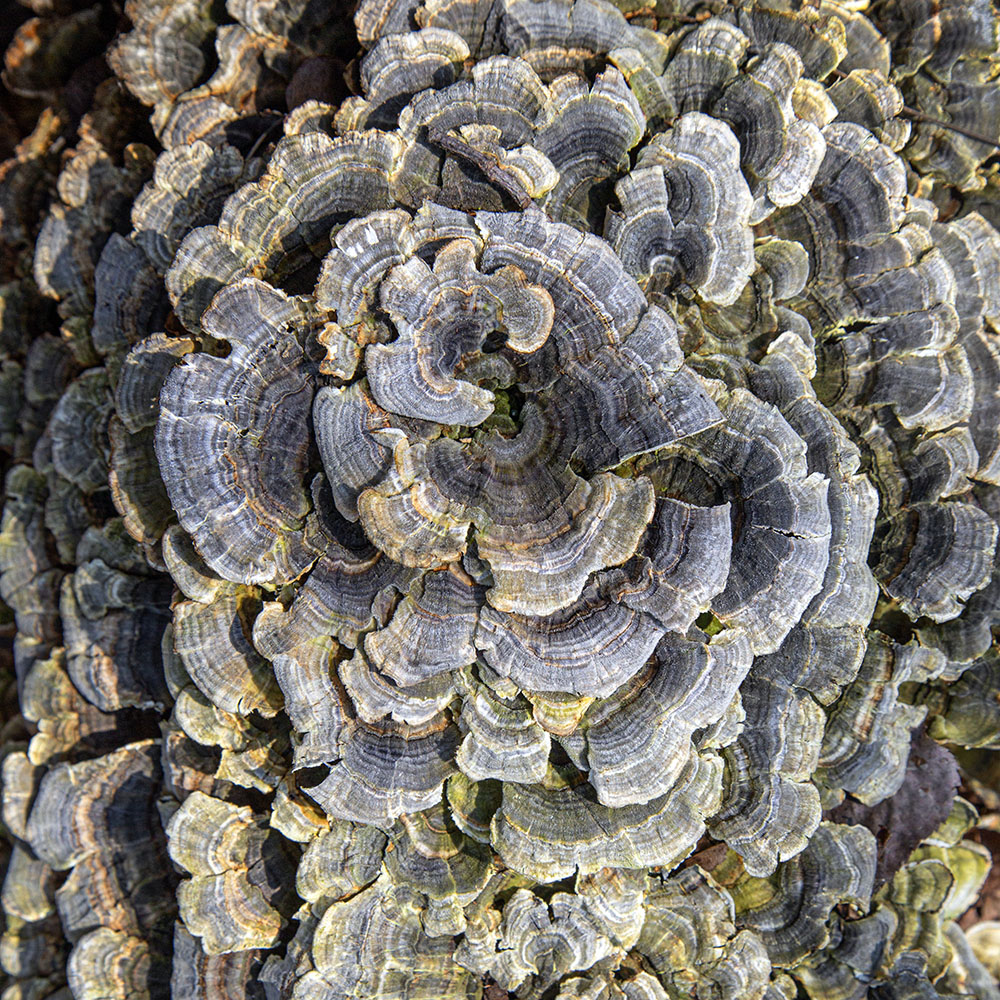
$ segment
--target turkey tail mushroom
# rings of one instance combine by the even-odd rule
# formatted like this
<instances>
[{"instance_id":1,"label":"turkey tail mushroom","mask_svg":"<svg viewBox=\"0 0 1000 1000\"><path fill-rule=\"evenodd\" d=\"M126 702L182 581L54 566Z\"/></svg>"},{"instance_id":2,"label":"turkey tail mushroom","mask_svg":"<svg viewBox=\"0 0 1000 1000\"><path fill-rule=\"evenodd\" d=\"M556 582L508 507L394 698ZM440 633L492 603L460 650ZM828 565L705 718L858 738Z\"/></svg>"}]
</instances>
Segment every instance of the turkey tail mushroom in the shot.
<instances>
[{"instance_id":1,"label":"turkey tail mushroom","mask_svg":"<svg viewBox=\"0 0 1000 1000\"><path fill-rule=\"evenodd\" d=\"M245 0L94 4L25 0L0 28L7 49L0 81L0 696L5 1000L444 1000L612 1000L997 997L956 921L982 890L989 863L957 774L991 806L989 754L1000 746L1000 567L1000 205L994 157L1000 112L999 14L989 1L689 0Z\"/></svg>"}]
</instances>

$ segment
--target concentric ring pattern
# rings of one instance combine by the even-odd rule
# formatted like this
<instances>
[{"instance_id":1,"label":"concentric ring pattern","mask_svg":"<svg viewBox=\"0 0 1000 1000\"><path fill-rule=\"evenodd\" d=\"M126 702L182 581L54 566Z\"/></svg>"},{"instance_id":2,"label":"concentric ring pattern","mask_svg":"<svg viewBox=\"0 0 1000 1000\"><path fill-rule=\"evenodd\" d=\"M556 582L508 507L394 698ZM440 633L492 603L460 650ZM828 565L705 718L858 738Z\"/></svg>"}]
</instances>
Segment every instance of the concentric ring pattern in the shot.
<instances>
[{"instance_id":1,"label":"concentric ring pattern","mask_svg":"<svg viewBox=\"0 0 1000 1000\"><path fill-rule=\"evenodd\" d=\"M0 590L17 628L2 772L3 819L10 836L0 954L9 1000L376 1000L778 1000L1000 996L955 919L975 901L991 863L958 778L989 800L990 749L1000 748L1000 574L1000 207L995 138L1000 132L1000 16L987 0L697 3L686 0L364 0L353 14L331 0L126 3L127 25L102 6L32 0L5 56L9 158L0 167L0 439L7 470L0 542Z\"/></svg>"}]
</instances>

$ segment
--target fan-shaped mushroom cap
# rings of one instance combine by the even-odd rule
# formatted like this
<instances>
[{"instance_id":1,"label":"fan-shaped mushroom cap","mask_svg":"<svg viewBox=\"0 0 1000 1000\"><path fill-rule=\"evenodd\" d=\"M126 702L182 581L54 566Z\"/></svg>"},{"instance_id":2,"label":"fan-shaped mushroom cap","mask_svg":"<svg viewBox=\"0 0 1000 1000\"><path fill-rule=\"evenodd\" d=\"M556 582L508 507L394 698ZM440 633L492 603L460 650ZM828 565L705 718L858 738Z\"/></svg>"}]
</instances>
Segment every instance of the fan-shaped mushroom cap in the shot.
<instances>
[{"instance_id":1,"label":"fan-shaped mushroom cap","mask_svg":"<svg viewBox=\"0 0 1000 1000\"><path fill-rule=\"evenodd\" d=\"M799 53L792 47L779 41L768 45L746 65L744 72L728 83L711 106L712 113L731 125L741 144L741 166L750 183L755 200L752 217L755 222L763 219L777 207L795 204L808 192L824 157L826 146L824 136L815 123L797 115L792 96L802 74L803 65Z\"/></svg>"},{"instance_id":2,"label":"fan-shaped mushroom cap","mask_svg":"<svg viewBox=\"0 0 1000 1000\"><path fill-rule=\"evenodd\" d=\"M906 683L924 683L941 673L945 664L944 656L936 650L896 644L876 633L869 638L867 650L857 677L841 696L827 723L820 763L824 782L843 789L867 804L880 802L896 792L904 780L906 761L909 754L911 733L924 719L926 709L903 703L899 698L899 686ZM868 734L863 743L854 735L861 732ZM831 773L829 781L825 777L827 770Z\"/></svg>"},{"instance_id":3,"label":"fan-shaped mushroom cap","mask_svg":"<svg viewBox=\"0 0 1000 1000\"><path fill-rule=\"evenodd\" d=\"M168 306L162 282L142 248L115 233L105 245L94 272L95 293L94 322L91 332L95 348L102 354L111 355L126 348L128 344L141 339L144 333L163 324Z\"/></svg>"},{"instance_id":4,"label":"fan-shaped mushroom cap","mask_svg":"<svg viewBox=\"0 0 1000 1000\"><path fill-rule=\"evenodd\" d=\"M473 899L485 888L493 869L490 850L486 846L471 840L454 825L444 804L438 804L430 809L414 815L403 815L389 833L390 847L386 853L385 868L396 884L407 885L427 896L430 900L442 902L454 901L459 909L462 903Z\"/></svg>"},{"instance_id":5,"label":"fan-shaped mushroom cap","mask_svg":"<svg viewBox=\"0 0 1000 1000\"><path fill-rule=\"evenodd\" d=\"M526 700L505 698L484 684L475 684L465 694L460 722L466 731L463 741L456 754L456 763L463 773L475 781L494 778L510 782L539 783L546 775L551 745L549 734L539 726L533 716L530 704Z\"/></svg>"},{"instance_id":6,"label":"fan-shaped mushroom cap","mask_svg":"<svg viewBox=\"0 0 1000 1000\"><path fill-rule=\"evenodd\" d=\"M114 358L152 330L160 328L170 307L162 280L184 235L193 227L216 220L224 199L242 182L253 179L262 167L259 161L248 162L228 143L215 148L200 140L172 149L158 159L152 180L144 187L132 207L133 230L128 240L114 233L103 249L95 272L94 343L101 353Z\"/></svg>"},{"instance_id":7,"label":"fan-shaped mushroom cap","mask_svg":"<svg viewBox=\"0 0 1000 1000\"><path fill-rule=\"evenodd\" d=\"M754 932L746 930L737 931L733 923L732 902L727 893L699 868L689 867L668 878L662 876L653 882L646 898L646 912L639 945L663 981L679 988L719 989L721 996L772 997L770 980L771 964L763 944Z\"/></svg>"},{"instance_id":8,"label":"fan-shaped mushroom cap","mask_svg":"<svg viewBox=\"0 0 1000 1000\"><path fill-rule=\"evenodd\" d=\"M452 677L440 674L412 685L399 685L371 665L363 652L358 650L350 660L341 665L339 673L357 714L364 721L374 723L385 718L414 725L420 725L429 721L450 704L455 695L455 684Z\"/></svg>"},{"instance_id":9,"label":"fan-shaped mushroom cap","mask_svg":"<svg viewBox=\"0 0 1000 1000\"><path fill-rule=\"evenodd\" d=\"M708 300L728 304L735 301L753 268L752 240L749 225L752 198L739 166L740 146L729 126L698 111L678 117L671 130L659 134L640 154L637 167L652 169L618 183L616 190L624 210L624 220L609 227L608 235L613 244L631 240L637 277L663 270L668 280L682 280L694 287ZM647 236L637 244L637 236L629 233L628 219L631 212L646 216ZM658 216L654 222L649 217L651 199L655 199ZM663 181L659 182L656 170L662 171Z\"/></svg>"},{"instance_id":10,"label":"fan-shaped mushroom cap","mask_svg":"<svg viewBox=\"0 0 1000 1000\"><path fill-rule=\"evenodd\" d=\"M646 915L639 941L639 946L658 973L679 972L710 963L713 957L723 950L726 940L735 932L731 900L700 867L691 866L669 877L661 875L652 879L646 901Z\"/></svg>"},{"instance_id":11,"label":"fan-shaped mushroom cap","mask_svg":"<svg viewBox=\"0 0 1000 1000\"><path fill-rule=\"evenodd\" d=\"M206 329L232 346L225 359L198 353L168 375L162 391L156 438L157 455L167 490L180 522L209 566L225 578L244 583L294 579L316 558L302 537L309 506L303 483L313 382L299 343L307 322L293 301L263 283L248 279L221 292L205 319Z\"/></svg>"},{"instance_id":12,"label":"fan-shaped mushroom cap","mask_svg":"<svg viewBox=\"0 0 1000 1000\"><path fill-rule=\"evenodd\" d=\"M148 741L129 746L99 758L74 764L60 764L46 773L31 809L27 827L28 839L38 857L59 871L71 867L102 847L113 850L117 837L148 837L148 826L141 816L138 821L128 819L130 810L137 812L151 807L159 768L153 743ZM102 809L114 795L129 795L128 801L123 800L121 817L109 815Z\"/></svg>"},{"instance_id":13,"label":"fan-shaped mushroom cap","mask_svg":"<svg viewBox=\"0 0 1000 1000\"><path fill-rule=\"evenodd\" d=\"M316 637L332 634L349 645L357 645L360 634L368 630L374 619L383 618L382 597L398 592L405 593L418 574L392 561L369 544L353 550L331 538L287 612L277 602L266 605L256 620L254 628L254 643L265 656L274 657Z\"/></svg>"},{"instance_id":14,"label":"fan-shaped mushroom cap","mask_svg":"<svg viewBox=\"0 0 1000 1000\"><path fill-rule=\"evenodd\" d=\"M559 611L543 616L508 614L488 606L481 611L476 641L487 663L501 676L510 678L520 688L532 691L570 692L581 695L607 696L643 667L663 633L663 629L654 618L615 600L612 588L591 583L576 601Z\"/></svg>"},{"instance_id":15,"label":"fan-shaped mushroom cap","mask_svg":"<svg viewBox=\"0 0 1000 1000\"><path fill-rule=\"evenodd\" d=\"M837 120L854 122L865 127L884 143L897 151L910 139L911 130L910 122L897 118L904 104L901 93L886 77L884 72L876 69L857 68L851 71L831 85L827 93L838 109Z\"/></svg>"},{"instance_id":16,"label":"fan-shaped mushroom cap","mask_svg":"<svg viewBox=\"0 0 1000 1000\"><path fill-rule=\"evenodd\" d=\"M189 933L182 922L176 921L173 940L173 959L170 989L173 994L189 996L194 1000L220 1000L228 994L244 995L248 1000L264 1000L264 990L258 979L262 955L261 950L249 949L215 956L206 954L199 939Z\"/></svg>"},{"instance_id":17,"label":"fan-shaped mushroom cap","mask_svg":"<svg viewBox=\"0 0 1000 1000\"><path fill-rule=\"evenodd\" d=\"M702 381L682 364L675 324L660 310L654 306L645 312L620 348L601 347L584 361L568 361L563 375L554 384L549 404L565 425L575 429L578 440L574 455L588 469L610 468L648 451L685 438L719 421L719 414Z\"/></svg>"},{"instance_id":18,"label":"fan-shaped mushroom cap","mask_svg":"<svg viewBox=\"0 0 1000 1000\"><path fill-rule=\"evenodd\" d=\"M732 545L729 503L711 507L699 507L668 497L658 498L656 512L650 526L651 542L621 570L611 572L608 577L621 592L620 602L633 609L648 614L666 630L685 633L695 619L724 588L729 574Z\"/></svg>"},{"instance_id":19,"label":"fan-shaped mushroom cap","mask_svg":"<svg viewBox=\"0 0 1000 1000\"><path fill-rule=\"evenodd\" d=\"M821 818L819 794L809 780L818 763L825 716L806 691L788 687L784 678L770 678L755 671L750 682L740 691L746 717L741 738L723 751L731 778L720 812L711 819L712 834L738 849L749 872L764 874L771 872L779 859L793 856L805 847Z\"/></svg>"},{"instance_id":20,"label":"fan-shaped mushroom cap","mask_svg":"<svg viewBox=\"0 0 1000 1000\"><path fill-rule=\"evenodd\" d=\"M159 643L168 620L167 605L169 590L165 592L161 582L131 576L112 569L101 560L95 559L81 566L73 576L64 579L59 607L63 621L68 672L74 683L90 702L106 712L132 706L150 707L165 700L165 691L160 670Z\"/></svg>"},{"instance_id":21,"label":"fan-shaped mushroom cap","mask_svg":"<svg viewBox=\"0 0 1000 1000\"><path fill-rule=\"evenodd\" d=\"M143 249L158 274L164 274L169 267L183 237L188 230L214 217L237 184L253 179L253 169L233 146L225 145L214 148L205 142L198 141L185 146L170 150L157 160L152 180L137 197L132 209L133 241Z\"/></svg>"},{"instance_id":22,"label":"fan-shaped mushroom cap","mask_svg":"<svg viewBox=\"0 0 1000 1000\"><path fill-rule=\"evenodd\" d=\"M295 763L297 767L307 767L336 758L338 740L344 717L344 708L339 691L331 675L332 660L337 651L336 643L330 637L322 636L273 656L274 677L284 696L284 706L296 733L294 740Z\"/></svg>"},{"instance_id":23,"label":"fan-shaped mushroom cap","mask_svg":"<svg viewBox=\"0 0 1000 1000\"><path fill-rule=\"evenodd\" d=\"M171 858L194 877L178 887L180 916L190 933L200 938L207 954L271 946L280 931L293 893L283 876L290 873L290 860L261 819L255 819L250 807L238 807L195 790L172 816L166 828Z\"/></svg>"},{"instance_id":24,"label":"fan-shaped mushroom cap","mask_svg":"<svg viewBox=\"0 0 1000 1000\"><path fill-rule=\"evenodd\" d=\"M348 900L332 904L324 913L315 931L312 953L313 970L303 976L296 988L307 1000L316 1000L332 991L358 997L384 991L400 996L456 998L467 996L472 986L472 976L454 961L454 943L450 936L428 936L421 927L418 896L406 887L392 887L390 879L384 876Z\"/></svg>"},{"instance_id":25,"label":"fan-shaped mushroom cap","mask_svg":"<svg viewBox=\"0 0 1000 1000\"><path fill-rule=\"evenodd\" d=\"M637 144L645 130L646 122L638 102L617 69L609 69L598 76L590 89L575 77L559 77L550 88L550 102L536 128L535 145L556 169L559 179L546 201L547 210L562 221L590 226L594 223L593 192L626 164L629 151Z\"/></svg>"},{"instance_id":26,"label":"fan-shaped mushroom cap","mask_svg":"<svg viewBox=\"0 0 1000 1000\"><path fill-rule=\"evenodd\" d=\"M161 777L157 748L150 740L126 746L95 759L56 765L44 776L31 810L25 832L35 855L57 870L72 869L54 896L63 923L78 940L69 964L86 963L88 937L106 932L132 939L141 953L148 947L145 939L172 910L171 886L155 804Z\"/></svg>"},{"instance_id":27,"label":"fan-shaped mushroom cap","mask_svg":"<svg viewBox=\"0 0 1000 1000\"><path fill-rule=\"evenodd\" d=\"M505 7L502 36L511 55L523 55L542 76L579 70L588 60L622 46L636 47L658 69L665 55L663 39L652 32L631 26L619 10L603 0L559 0L553 4L538 5L526 0L514 0Z\"/></svg>"},{"instance_id":28,"label":"fan-shaped mushroom cap","mask_svg":"<svg viewBox=\"0 0 1000 1000\"><path fill-rule=\"evenodd\" d=\"M558 1000L620 1000L665 1000L668 995L655 977L645 972L640 972L634 977L626 981L620 981L599 972L592 977L582 976L572 976L564 979L560 985Z\"/></svg>"},{"instance_id":29,"label":"fan-shaped mushroom cap","mask_svg":"<svg viewBox=\"0 0 1000 1000\"><path fill-rule=\"evenodd\" d=\"M704 816L714 811L718 802L717 782L721 768L717 758L694 756L688 761L670 792L644 804L634 804L615 809L599 804L590 786L504 785L502 806L493 819L492 842L506 865L533 878L571 875L575 872L590 873L607 866L630 868L644 865L648 859L658 859L651 863L672 866L691 852L704 827Z\"/></svg>"},{"instance_id":30,"label":"fan-shaped mushroom cap","mask_svg":"<svg viewBox=\"0 0 1000 1000\"><path fill-rule=\"evenodd\" d=\"M869 547L873 531L877 500L871 484L859 471L860 459L857 449L827 409L820 404L807 380L812 369L802 363L801 351L791 340L781 337L772 345L758 370L750 376L751 384L762 397L779 406L785 418L806 444L808 466L828 478L827 502L831 523L830 555L822 588L804 614L805 622L834 626L863 625L869 619L876 599L876 584L861 555Z\"/></svg>"},{"instance_id":31,"label":"fan-shaped mushroom cap","mask_svg":"<svg viewBox=\"0 0 1000 1000\"><path fill-rule=\"evenodd\" d=\"M5 480L6 503L0 529L0 594L7 605L13 609L22 643L30 640L44 656L48 646L58 641L58 597L63 574L44 545L45 478L29 466L17 465L10 470Z\"/></svg>"},{"instance_id":32,"label":"fan-shaped mushroom cap","mask_svg":"<svg viewBox=\"0 0 1000 1000\"><path fill-rule=\"evenodd\" d=\"M208 3L186 0L180 4L128 2L126 12L134 28L119 39L109 53L109 62L113 70L136 96L146 104L153 104L177 97L196 83L204 70L205 62L202 46L214 27Z\"/></svg>"},{"instance_id":33,"label":"fan-shaped mushroom cap","mask_svg":"<svg viewBox=\"0 0 1000 1000\"><path fill-rule=\"evenodd\" d=\"M106 441L106 431L111 409L107 375L102 369L92 369L74 381L60 399L52 416L50 430L52 437L52 461L58 473L88 493L105 486L108 472L108 449Z\"/></svg>"},{"instance_id":34,"label":"fan-shaped mushroom cap","mask_svg":"<svg viewBox=\"0 0 1000 1000\"><path fill-rule=\"evenodd\" d=\"M223 580L209 569L196 551L189 536L177 525L173 525L165 531L161 544L164 563L175 584L185 598L205 604L211 603L217 596L236 592L237 586Z\"/></svg>"},{"instance_id":35,"label":"fan-shaped mushroom cap","mask_svg":"<svg viewBox=\"0 0 1000 1000\"><path fill-rule=\"evenodd\" d=\"M956 502L942 505L914 504L894 515L887 525L886 536L881 546L883 555L874 570L887 592L898 599L902 607L915 616L925 615L935 621L945 621L959 614L961 609L957 599L966 598L988 582L997 541L997 525L987 514L970 505ZM910 541L905 550L902 544L904 534Z\"/></svg>"},{"instance_id":36,"label":"fan-shaped mushroom cap","mask_svg":"<svg viewBox=\"0 0 1000 1000\"><path fill-rule=\"evenodd\" d=\"M526 284L522 275L512 269L501 269L494 275L482 275L476 270L473 244L456 240L438 253L433 273L417 256L391 269L381 284L381 300L399 334L390 345L374 344L365 351L369 390L382 408L401 416L469 426L481 423L493 411L493 394L463 379L455 378L452 372L473 362L492 330L507 331L507 344L516 351L528 353L539 349L546 339L553 323L553 305L547 291Z\"/></svg>"},{"instance_id":37,"label":"fan-shaped mushroom cap","mask_svg":"<svg viewBox=\"0 0 1000 1000\"><path fill-rule=\"evenodd\" d=\"M114 229L148 176L152 163L152 151L140 144L133 144L117 164L95 135L73 150L60 175L58 187L59 198L52 205L42 225L35 245L34 276L38 288L44 295L60 300L60 314L64 317L88 315L93 305L94 273L103 242Z\"/></svg>"},{"instance_id":38,"label":"fan-shaped mushroom cap","mask_svg":"<svg viewBox=\"0 0 1000 1000\"><path fill-rule=\"evenodd\" d=\"M755 653L774 652L822 586L829 558L831 527L827 496L828 480L818 473L808 473L805 444L779 412L739 387L719 400L726 423L701 435L690 446L685 444L658 453L641 466L659 488L699 488L700 483L727 499L739 497L742 525L739 539L733 546L726 588L712 601L713 611L730 626L747 628Z\"/></svg>"},{"instance_id":39,"label":"fan-shaped mushroom cap","mask_svg":"<svg viewBox=\"0 0 1000 1000\"><path fill-rule=\"evenodd\" d=\"M337 750L339 758L321 783L309 789L309 793L331 816L385 827L398 815L426 810L441 799L443 781L456 770L453 760L459 737L457 729L442 715L419 727L387 722L370 726L353 720L346 722L340 734Z\"/></svg>"},{"instance_id":40,"label":"fan-shaped mushroom cap","mask_svg":"<svg viewBox=\"0 0 1000 1000\"><path fill-rule=\"evenodd\" d=\"M219 597L211 603L181 602L174 609L173 638L174 646L191 678L205 696L225 711L242 714L258 711L265 715L273 715L283 703L275 677L268 664L254 648L249 639L257 604L251 597L233 595Z\"/></svg>"},{"instance_id":41,"label":"fan-shaped mushroom cap","mask_svg":"<svg viewBox=\"0 0 1000 1000\"><path fill-rule=\"evenodd\" d=\"M83 936L75 945L66 966L66 975L73 1000L102 1000L106 997L131 993L136 994L158 988L164 990L168 988L170 977L170 961L168 957L156 954L142 937L102 927Z\"/></svg>"},{"instance_id":42,"label":"fan-shaped mushroom cap","mask_svg":"<svg viewBox=\"0 0 1000 1000\"><path fill-rule=\"evenodd\" d=\"M834 905L847 901L865 910L871 897L875 861L874 840L870 832L862 827L822 823L805 851L783 865L768 884L750 877L743 877L731 890L742 925L754 930L760 935L774 964L786 968L793 967L828 937L827 920ZM766 884L781 885L781 890L767 892ZM760 894L753 896L755 888Z\"/></svg>"},{"instance_id":43,"label":"fan-shaped mushroom cap","mask_svg":"<svg viewBox=\"0 0 1000 1000\"><path fill-rule=\"evenodd\" d=\"M345 821L332 820L328 830L322 832L306 846L296 874L296 890L303 899L313 903L324 898L335 900L347 898L376 879L380 870L387 839L384 833L372 827L356 825Z\"/></svg>"},{"instance_id":44,"label":"fan-shaped mushroom cap","mask_svg":"<svg viewBox=\"0 0 1000 1000\"><path fill-rule=\"evenodd\" d=\"M518 889L504 905L502 920L496 932L495 953L490 963L482 967L468 951L459 953L458 960L481 973L488 972L504 989L515 990L529 975L540 989L571 971L588 969L612 952L613 946L600 924L588 911L586 902L580 897L564 893L556 893L547 904L525 889Z\"/></svg>"},{"instance_id":45,"label":"fan-shaped mushroom cap","mask_svg":"<svg viewBox=\"0 0 1000 1000\"><path fill-rule=\"evenodd\" d=\"M602 804L616 806L646 802L671 790L695 753L691 740L694 732L720 720L750 668L752 659L748 637L738 630L726 630L706 645L667 635L656 648L652 677L638 679L605 701L599 701L588 710L583 724L590 783Z\"/></svg>"},{"instance_id":46,"label":"fan-shaped mushroom cap","mask_svg":"<svg viewBox=\"0 0 1000 1000\"><path fill-rule=\"evenodd\" d=\"M458 669L475 661L477 653L473 642L483 590L455 563L447 569L431 571L422 577L419 594L415 587L400 603L386 626L365 636L364 649L370 661L383 674L401 686L418 684L442 673Z\"/></svg>"},{"instance_id":47,"label":"fan-shaped mushroom cap","mask_svg":"<svg viewBox=\"0 0 1000 1000\"><path fill-rule=\"evenodd\" d=\"M226 202L218 226L192 230L181 245L165 280L175 309L187 328L196 331L202 314L218 290L253 269L270 276L279 264L289 272L303 264L309 247L318 242L325 242L334 221L345 213L356 216L391 207L388 179L401 146L395 135L371 131L334 139L317 132L287 136L277 147L266 172L258 183L244 186ZM326 183L332 174L337 174L337 184Z\"/></svg>"},{"instance_id":48,"label":"fan-shaped mushroom cap","mask_svg":"<svg viewBox=\"0 0 1000 1000\"><path fill-rule=\"evenodd\" d=\"M417 31L387 35L379 39L361 63L361 86L372 109L368 116L368 127L388 124L411 96L435 84L440 85L452 82L469 54L468 46L460 35L441 27L427 27Z\"/></svg>"},{"instance_id":49,"label":"fan-shaped mushroom cap","mask_svg":"<svg viewBox=\"0 0 1000 1000\"><path fill-rule=\"evenodd\" d=\"M995 693L1000 687L1000 666L993 651L971 664L948 690L948 704L944 713L934 718L930 730L935 739L943 739L959 745L972 746L992 745L997 742L998 726Z\"/></svg>"},{"instance_id":50,"label":"fan-shaped mushroom cap","mask_svg":"<svg viewBox=\"0 0 1000 1000\"><path fill-rule=\"evenodd\" d=\"M4 822L14 835L23 840L27 840L27 825L30 809L37 787L38 782L44 772L41 766L32 763L25 752L13 751L5 756L0 771L3 781L3 794L2 805Z\"/></svg>"},{"instance_id":51,"label":"fan-shaped mushroom cap","mask_svg":"<svg viewBox=\"0 0 1000 1000\"><path fill-rule=\"evenodd\" d=\"M19 844L15 844L9 859L0 897L6 914L28 922L38 922L55 912L53 893L56 887L56 875L48 865L34 857L28 849Z\"/></svg>"},{"instance_id":52,"label":"fan-shaped mushroom cap","mask_svg":"<svg viewBox=\"0 0 1000 1000\"><path fill-rule=\"evenodd\" d=\"M122 516L126 529L133 538L145 545L154 545L173 519L173 512L162 483L154 449L154 433L150 426L131 433L127 431L117 417L113 417L108 428L111 449L109 465L109 482L115 507Z\"/></svg>"}]
</instances>

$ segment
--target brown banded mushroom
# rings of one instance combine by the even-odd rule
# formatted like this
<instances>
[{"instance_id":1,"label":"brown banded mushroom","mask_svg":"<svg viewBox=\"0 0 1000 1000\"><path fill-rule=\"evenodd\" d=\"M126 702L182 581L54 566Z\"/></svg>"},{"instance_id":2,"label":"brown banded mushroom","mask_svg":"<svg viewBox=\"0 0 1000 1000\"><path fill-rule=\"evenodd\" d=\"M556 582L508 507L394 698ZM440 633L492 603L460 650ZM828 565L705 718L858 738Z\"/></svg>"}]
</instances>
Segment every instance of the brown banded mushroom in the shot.
<instances>
[{"instance_id":1,"label":"brown banded mushroom","mask_svg":"<svg viewBox=\"0 0 1000 1000\"><path fill-rule=\"evenodd\" d=\"M340 0L124 5L130 31L101 9L30 0L6 57L0 113L0 338L0 446L5 477L0 592L17 629L7 680L21 717L5 726L2 812L12 843L3 886L5 999L295 998L642 1000L975 996L995 1000L954 920L980 890L988 859L963 836L975 817L944 780L931 819L901 847L862 828L906 813L920 745L950 775L952 748L1000 747L997 542L1000 519L1000 214L990 157L1000 115L995 4L969 3L634 2L630 0L362 0L351 32Z\"/></svg>"}]
</instances>

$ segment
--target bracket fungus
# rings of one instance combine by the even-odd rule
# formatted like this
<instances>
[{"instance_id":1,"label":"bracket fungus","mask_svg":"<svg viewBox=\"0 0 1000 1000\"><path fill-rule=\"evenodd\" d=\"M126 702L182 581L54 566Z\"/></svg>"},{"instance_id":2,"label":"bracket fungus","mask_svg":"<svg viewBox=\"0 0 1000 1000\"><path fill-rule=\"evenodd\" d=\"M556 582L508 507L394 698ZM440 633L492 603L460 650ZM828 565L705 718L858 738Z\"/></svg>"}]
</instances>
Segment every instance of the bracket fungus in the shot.
<instances>
[{"instance_id":1,"label":"bracket fungus","mask_svg":"<svg viewBox=\"0 0 1000 1000\"><path fill-rule=\"evenodd\" d=\"M958 920L981 892L990 864L973 804L995 809L1000 723L1000 180L1000 12L992 0L359 0L100 3L27 0L10 20L0 95L0 595L10 655L3 651L1 970L3 1000L682 1000L1000 997Z\"/></svg>"}]
</instances>

